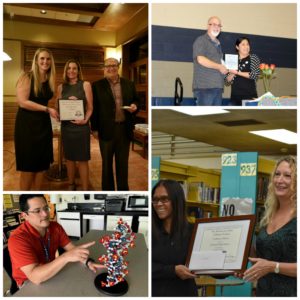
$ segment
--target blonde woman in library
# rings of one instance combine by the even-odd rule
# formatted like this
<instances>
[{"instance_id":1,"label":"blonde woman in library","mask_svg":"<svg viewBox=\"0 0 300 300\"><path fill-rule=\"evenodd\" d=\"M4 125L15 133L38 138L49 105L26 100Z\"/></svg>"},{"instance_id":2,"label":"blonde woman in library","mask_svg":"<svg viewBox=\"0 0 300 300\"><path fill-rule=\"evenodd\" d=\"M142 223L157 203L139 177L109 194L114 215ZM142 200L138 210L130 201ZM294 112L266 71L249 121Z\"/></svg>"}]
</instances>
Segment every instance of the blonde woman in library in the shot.
<instances>
[{"instance_id":1,"label":"blonde woman in library","mask_svg":"<svg viewBox=\"0 0 300 300\"><path fill-rule=\"evenodd\" d=\"M296 218L297 182L297 166L296 159L291 156L287 156L278 161L272 174L270 184L268 190L268 196L265 205L265 213L260 223L260 231L256 239L256 258L250 256L249 260L255 265L245 271L243 278L247 281L253 282L257 280L256 296L297 296L297 222Z\"/></svg>"},{"instance_id":2,"label":"blonde woman in library","mask_svg":"<svg viewBox=\"0 0 300 300\"><path fill-rule=\"evenodd\" d=\"M152 296L180 296L184 297L191 296L197 296L197 288L194 279L196 277L185 265L186 258L188 253L188 248L189 242L192 232L192 226L188 224L185 212L185 198L183 190L181 186L177 181L171 180L161 180L155 186L152 191L152 203L153 207L152 214Z\"/></svg>"}]
</instances>

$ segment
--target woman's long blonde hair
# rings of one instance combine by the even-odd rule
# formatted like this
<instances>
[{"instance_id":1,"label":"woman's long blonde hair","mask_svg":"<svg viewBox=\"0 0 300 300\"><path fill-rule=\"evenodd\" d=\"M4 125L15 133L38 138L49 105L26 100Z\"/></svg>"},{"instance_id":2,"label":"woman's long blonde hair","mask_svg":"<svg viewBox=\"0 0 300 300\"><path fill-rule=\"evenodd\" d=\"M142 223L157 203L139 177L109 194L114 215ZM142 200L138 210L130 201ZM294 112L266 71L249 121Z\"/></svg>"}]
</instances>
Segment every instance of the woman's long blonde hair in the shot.
<instances>
[{"instance_id":1,"label":"woman's long blonde hair","mask_svg":"<svg viewBox=\"0 0 300 300\"><path fill-rule=\"evenodd\" d=\"M293 208L293 216L297 216L297 164L296 159L292 156L286 156L278 160L272 174L270 178L270 182L268 188L268 193L267 198L265 202L265 213L260 223L260 228L266 226L270 221L272 217L279 207L279 202L275 194L273 181L278 167L280 163L284 162L288 163L291 170L291 192L292 192L290 200Z\"/></svg>"},{"instance_id":2,"label":"woman's long blonde hair","mask_svg":"<svg viewBox=\"0 0 300 300\"><path fill-rule=\"evenodd\" d=\"M45 48L38 48L35 53L33 59L31 69L29 72L24 72L20 77L18 81L19 82L28 76L31 82L32 78L34 81L34 92L35 96L38 96L39 91L41 91L42 84L39 72L38 62L38 58L41 52L46 52L50 55L51 65L46 75L49 83L50 88L53 93L55 92L55 87L56 73L54 59L52 53L49 49Z\"/></svg>"}]
</instances>

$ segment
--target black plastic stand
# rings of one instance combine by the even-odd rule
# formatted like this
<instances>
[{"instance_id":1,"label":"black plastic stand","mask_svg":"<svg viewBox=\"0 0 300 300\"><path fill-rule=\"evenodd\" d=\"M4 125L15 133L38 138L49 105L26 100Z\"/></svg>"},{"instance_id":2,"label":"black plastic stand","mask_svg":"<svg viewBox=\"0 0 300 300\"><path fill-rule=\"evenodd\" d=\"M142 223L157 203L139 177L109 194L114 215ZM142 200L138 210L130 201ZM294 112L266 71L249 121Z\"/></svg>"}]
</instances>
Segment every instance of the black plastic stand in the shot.
<instances>
[{"instance_id":1,"label":"black plastic stand","mask_svg":"<svg viewBox=\"0 0 300 300\"><path fill-rule=\"evenodd\" d=\"M112 296L121 296L127 293L129 287L127 282L126 280L122 281L115 285L110 287L105 287L107 286L102 287L101 282L101 281L106 282L107 276L109 274L105 273L100 273L102 274L97 275L94 281L95 286L97 289L99 291L107 295Z\"/></svg>"}]
</instances>

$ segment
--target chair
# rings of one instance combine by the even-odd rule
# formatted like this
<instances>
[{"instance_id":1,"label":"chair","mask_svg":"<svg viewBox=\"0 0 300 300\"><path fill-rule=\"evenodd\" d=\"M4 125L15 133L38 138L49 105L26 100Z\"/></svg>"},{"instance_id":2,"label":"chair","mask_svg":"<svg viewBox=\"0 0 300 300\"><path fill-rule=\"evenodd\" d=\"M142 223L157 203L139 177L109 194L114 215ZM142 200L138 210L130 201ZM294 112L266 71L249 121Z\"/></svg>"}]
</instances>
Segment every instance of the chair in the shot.
<instances>
[{"instance_id":1,"label":"chair","mask_svg":"<svg viewBox=\"0 0 300 300\"><path fill-rule=\"evenodd\" d=\"M4 246L3 253L3 264L4 268L11 280L11 284L10 289L4 294L9 295L13 295L16 291L20 290L19 289L16 282L12 276L12 266L10 257L8 247L6 246Z\"/></svg>"}]
</instances>

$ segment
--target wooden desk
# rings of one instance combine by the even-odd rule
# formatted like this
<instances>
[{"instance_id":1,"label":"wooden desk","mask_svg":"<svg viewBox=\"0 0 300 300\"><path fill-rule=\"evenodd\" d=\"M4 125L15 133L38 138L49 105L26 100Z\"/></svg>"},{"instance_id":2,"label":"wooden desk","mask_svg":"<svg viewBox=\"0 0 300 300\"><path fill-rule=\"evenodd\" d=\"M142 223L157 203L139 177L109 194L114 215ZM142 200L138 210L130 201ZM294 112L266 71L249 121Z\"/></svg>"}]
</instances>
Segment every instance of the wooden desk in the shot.
<instances>
[{"instance_id":1,"label":"wooden desk","mask_svg":"<svg viewBox=\"0 0 300 300\"><path fill-rule=\"evenodd\" d=\"M45 282L39 285L35 285L28 281L20 290L13 295L15 297L106 297L105 294L98 292L94 285L94 280L97 275L104 271L98 271L96 275L84 265L78 262L76 263L69 263L57 274L52 278ZM144 238L141 233L137 233L137 238L135 241L136 247L129 250L125 260L129 262L129 274L125 277L129 285L129 290L123 297L148 297L148 254ZM76 244L82 244L92 241L96 241L95 245L89 248L90 252L90 257L96 260L102 255L106 253L106 249L99 242L100 237L106 234L111 235L114 231L109 231L91 230L79 240Z\"/></svg>"},{"instance_id":2,"label":"wooden desk","mask_svg":"<svg viewBox=\"0 0 300 300\"><path fill-rule=\"evenodd\" d=\"M134 141L137 141L141 143L142 144L143 152L143 156L145 159L147 154L148 140L148 134L142 132L137 130L135 130L133 131L134 135L134 139L132 143L132 150L134 150Z\"/></svg>"}]
</instances>

